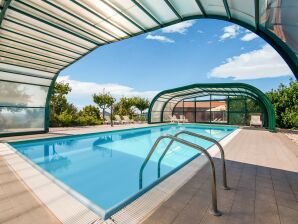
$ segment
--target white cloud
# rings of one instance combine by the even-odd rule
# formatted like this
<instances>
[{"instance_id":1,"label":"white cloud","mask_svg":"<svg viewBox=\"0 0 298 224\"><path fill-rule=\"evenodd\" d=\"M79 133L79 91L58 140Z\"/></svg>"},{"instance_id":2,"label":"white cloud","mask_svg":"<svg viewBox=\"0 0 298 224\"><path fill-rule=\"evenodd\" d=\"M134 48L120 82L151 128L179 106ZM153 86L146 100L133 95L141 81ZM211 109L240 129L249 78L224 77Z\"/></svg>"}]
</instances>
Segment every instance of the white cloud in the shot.
<instances>
[{"instance_id":1,"label":"white cloud","mask_svg":"<svg viewBox=\"0 0 298 224\"><path fill-rule=\"evenodd\" d=\"M161 30L164 33L176 33L185 34L187 32L188 28L192 27L195 23L195 21L183 21L185 22L181 22L177 24L176 24L166 27Z\"/></svg>"},{"instance_id":2,"label":"white cloud","mask_svg":"<svg viewBox=\"0 0 298 224\"><path fill-rule=\"evenodd\" d=\"M256 34L252 32L248 32L240 39L243 41L247 41L245 42L253 40L254 39L258 38L258 34L257 36Z\"/></svg>"},{"instance_id":3,"label":"white cloud","mask_svg":"<svg viewBox=\"0 0 298 224\"><path fill-rule=\"evenodd\" d=\"M156 35L148 34L145 39L152 40L160 41L161 42L172 43L176 42L174 40L166 37L167 36Z\"/></svg>"},{"instance_id":4,"label":"white cloud","mask_svg":"<svg viewBox=\"0 0 298 224\"><path fill-rule=\"evenodd\" d=\"M127 97L138 96L144 97L150 99L151 99L159 92L157 91L137 91L134 89L128 86L118 84L110 83L104 83L106 84L91 82L85 82L76 80L72 80L69 76L59 76L57 80L58 82L63 81L69 83L72 89L72 90L68 95L68 99L72 102L74 102L77 106L81 108L85 105L92 103L92 94L96 93L101 92L104 90L111 93L114 98L118 99L123 96Z\"/></svg>"},{"instance_id":5,"label":"white cloud","mask_svg":"<svg viewBox=\"0 0 298 224\"><path fill-rule=\"evenodd\" d=\"M233 77L235 80L254 79L272 77L288 76L292 73L289 68L278 53L270 46L266 43L261 49L253 51L236 56L227 59L224 64L218 66L212 69L210 73L210 77L225 78Z\"/></svg>"},{"instance_id":6,"label":"white cloud","mask_svg":"<svg viewBox=\"0 0 298 224\"><path fill-rule=\"evenodd\" d=\"M223 28L224 33L220 36L220 41L222 41L229 38L235 38L239 33L240 27L237 25L229 25L231 26L227 26Z\"/></svg>"}]
</instances>

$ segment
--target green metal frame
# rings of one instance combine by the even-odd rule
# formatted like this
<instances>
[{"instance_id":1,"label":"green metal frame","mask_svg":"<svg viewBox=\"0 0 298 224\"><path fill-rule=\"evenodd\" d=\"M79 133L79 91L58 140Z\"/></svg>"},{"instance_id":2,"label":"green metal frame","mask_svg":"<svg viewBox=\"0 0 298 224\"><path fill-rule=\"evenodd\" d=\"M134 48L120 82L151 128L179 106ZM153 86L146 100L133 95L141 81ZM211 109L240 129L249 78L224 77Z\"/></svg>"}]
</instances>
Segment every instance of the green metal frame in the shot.
<instances>
[{"instance_id":1,"label":"green metal frame","mask_svg":"<svg viewBox=\"0 0 298 224\"><path fill-rule=\"evenodd\" d=\"M255 87L248 84L242 83L218 83L210 84L205 83L201 84L194 84L180 87L163 91L156 95L152 101L149 108L148 115L148 123L163 123L163 112L168 102L172 99L176 97L180 96L184 99L178 100L177 104L181 101L185 99L190 95L194 95L193 98L194 98L196 93L204 93L208 95L213 95L217 88L223 89L227 89L226 91L224 90L217 91L219 93L215 95L233 96L236 92L237 94L244 95L255 100L259 103L262 108L264 108L265 120L268 120L268 126L265 121L265 123L270 131L275 131L276 120L275 119L275 112L271 103L267 96L261 91ZM161 97L166 94L173 93L181 91L189 90L199 88L205 89L196 92L184 94L178 94L173 96L167 100L164 104L162 108L160 118L160 122L151 122L151 116L152 110L155 103ZM243 89L247 91L238 90ZM237 89L232 91L231 89ZM228 94L223 94L225 92Z\"/></svg>"},{"instance_id":2,"label":"green metal frame","mask_svg":"<svg viewBox=\"0 0 298 224\"><path fill-rule=\"evenodd\" d=\"M132 17L127 15L125 12L118 9L104 0L103 2L107 4L111 7L124 18L132 24L140 29L140 32L132 34L125 30L119 25L109 21L84 5L74 0L72 0L73 3L87 10L110 24L127 35L127 37L121 38L117 38L116 36L97 27L95 28L110 36L115 38L115 40L119 40L139 35L144 33L153 31L184 21L196 19L215 19L227 21L237 24L255 33L265 40L269 44L278 52L288 65L297 79L298 79L298 60L296 55L290 48L290 47L269 30L267 29L259 22L260 12L259 0L254 0L255 4L255 26L238 19L233 18L230 11L228 0L222 0L226 11L227 16L215 15L208 15L203 5L199 0L195 0L200 11L197 15L188 16L182 17L171 2L172 1L164 1L176 16L178 18L172 22L162 23L151 11L147 10L141 0L131 0L134 4L148 16L152 21L156 23L155 27L146 30L142 25L136 22ZM5 0L1 7L0 20L0 28L5 16L6 10L14 10L25 15L71 34L96 45L96 47L87 50L86 53L72 52L73 53L78 54L78 57L67 55L27 43L5 37L0 37L9 41L13 41L21 45L18 47L6 46L32 54L44 56L40 53L30 51L35 48L45 52L58 55L65 59L63 60L48 56L47 57L61 62L61 64L56 66L61 66L57 71L50 85L46 101L45 109L46 113L45 120L45 131L48 131L49 123L49 103L53 90L55 81L60 71L66 68L97 48L97 47L114 42L115 41L108 41L100 37L93 37L104 42L103 45L89 38L63 28L58 25L40 18L18 9L13 6L10 6L12 0ZM67 10L56 5L47 0L44 1L44 2L85 23L90 25L90 23L79 15L75 15ZM34 7L21 0L16 0L16 2L25 5L46 15L46 13L41 10ZM269 99L262 99L262 103L268 110ZM275 120L269 121L269 129L274 129L272 123L275 127ZM68 23L62 19L64 18L55 18L62 22ZM22 45L28 47L28 49L20 49ZM36 67L30 67L23 65L25 67L38 70ZM36 58L36 61L44 62L44 60ZM67 51L71 53L71 49L63 49ZM7 62L7 64L16 65L13 63ZM271 115L268 120L273 119ZM12 135L16 135L19 133L12 133ZM54 65L55 63L51 62L47 62ZM41 71L45 71L47 70L39 69ZM15 23L17 21L11 21ZM50 43L44 42L46 44Z\"/></svg>"}]
</instances>

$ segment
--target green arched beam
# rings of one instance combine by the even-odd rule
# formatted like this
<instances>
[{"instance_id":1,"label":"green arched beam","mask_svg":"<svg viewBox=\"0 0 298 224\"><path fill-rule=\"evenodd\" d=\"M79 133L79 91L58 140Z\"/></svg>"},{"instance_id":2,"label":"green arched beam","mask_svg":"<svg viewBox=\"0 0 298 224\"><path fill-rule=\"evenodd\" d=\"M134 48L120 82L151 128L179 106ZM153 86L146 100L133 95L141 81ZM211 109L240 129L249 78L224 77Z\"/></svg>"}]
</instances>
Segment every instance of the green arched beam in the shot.
<instances>
[{"instance_id":1,"label":"green arched beam","mask_svg":"<svg viewBox=\"0 0 298 224\"><path fill-rule=\"evenodd\" d=\"M242 94L250 95L251 98L254 98L259 101L262 105L266 112L266 115L268 119L268 129L271 131L275 131L276 122L275 117L275 112L271 103L267 96L260 90L257 88L248 84L242 83L219 83L209 84L206 83L202 84L194 84L180 87L163 91L156 95L152 101L149 108L148 115L148 123L152 123L151 120L151 115L152 109L156 101L162 96L169 93L173 93L186 90L190 90L196 88L210 88L214 89L209 91L207 90L201 92L207 92L205 93L212 92L216 92L216 88L227 88L227 93L228 92L234 92ZM194 94L197 92L192 92L194 93L184 94L176 94L178 95L172 97L165 102L162 109L161 114L160 122L163 122L162 118L162 114L165 107L170 100L178 96L181 96L187 98L188 95ZM228 90L229 89L235 89L237 88L244 89L250 92L245 92L237 90L233 91ZM219 91L224 93L224 90Z\"/></svg>"},{"instance_id":2,"label":"green arched beam","mask_svg":"<svg viewBox=\"0 0 298 224\"><path fill-rule=\"evenodd\" d=\"M223 16L214 15L210 15L202 14L204 15L189 16L167 23L160 25L151 29L146 30L131 36L136 36L140 35L144 33L150 32L172 25L185 21L197 19L214 19L226 21L236 24L245 28L253 32L259 36L263 39L275 49L285 61L289 67L298 81L298 62L296 54L281 40L276 36L265 29L260 27L257 22L256 28L249 24L243 21L236 19ZM46 106L48 107L51 96L54 86L55 81L54 83L53 81L49 89L49 93L47 98L47 102ZM46 130L49 126L49 109L46 109L47 113L46 114ZM66 68L97 48L93 49L62 69L62 70ZM55 80L60 72L58 72L54 80Z\"/></svg>"},{"instance_id":3,"label":"green arched beam","mask_svg":"<svg viewBox=\"0 0 298 224\"><path fill-rule=\"evenodd\" d=\"M214 15L209 15L205 10L203 5L201 4L200 0L195 0L202 14L198 14L190 16L184 16L180 15L178 11L172 6L170 2L166 1L169 7L176 15L178 19L165 23L159 21L151 12L144 8L139 4L137 4L137 1L133 1L139 9L144 11L144 13L148 13L151 18L156 22L156 26L150 29L146 29L141 26L135 21L118 10L118 13L127 18L134 24L142 30L137 33L133 33L127 36L131 37L156 30L165 27L176 24L180 22L185 21L196 19L216 19L230 22L236 24L245 28L255 33L262 38L269 44L278 52L288 65L292 71L298 81L298 61L297 56L293 50L283 41L277 36L268 29L266 27L264 24L260 24L260 16L261 18L260 9L262 6L267 7L264 4L260 5L260 0L254 0L255 21L253 25L248 23L243 20L237 19L233 17L230 12L230 7L228 3L227 5L227 0L223 0L224 5L226 12L225 16L213 14ZM46 112L45 117L45 131L49 130L48 129L49 123L49 104L50 100L53 90L55 81L60 71L71 65L73 63L83 57L102 45L98 45L92 49L85 54L79 57L74 61L63 66L56 74L49 88L45 108ZM10 5L13 0L4 0L2 5L0 6L1 10L0 15L0 27L5 15L6 11L10 9Z\"/></svg>"}]
</instances>

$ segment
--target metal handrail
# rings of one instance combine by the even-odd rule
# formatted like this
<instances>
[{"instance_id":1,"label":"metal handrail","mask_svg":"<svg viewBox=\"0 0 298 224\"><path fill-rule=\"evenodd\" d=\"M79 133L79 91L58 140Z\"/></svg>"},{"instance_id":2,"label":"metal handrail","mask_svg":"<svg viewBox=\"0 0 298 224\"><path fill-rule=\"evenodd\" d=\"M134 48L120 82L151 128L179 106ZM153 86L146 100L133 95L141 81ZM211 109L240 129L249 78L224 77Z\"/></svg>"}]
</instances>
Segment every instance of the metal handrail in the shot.
<instances>
[{"instance_id":1,"label":"metal handrail","mask_svg":"<svg viewBox=\"0 0 298 224\"><path fill-rule=\"evenodd\" d=\"M206 140L210 142L212 142L217 145L221 153L222 165L223 182L223 186L225 190L230 190L230 189L227 184L226 170L225 157L224 151L222 146L221 145L218 141L214 139L203 135L188 131L184 130L178 132L173 136L176 137L177 137L182 134L185 134L189 135ZM160 178L160 168L162 159L163 159L167 152L170 148L174 141L175 140L170 140L172 141L168 144L166 149L165 149L158 162L158 178Z\"/></svg>"},{"instance_id":2,"label":"metal handrail","mask_svg":"<svg viewBox=\"0 0 298 224\"><path fill-rule=\"evenodd\" d=\"M151 156L161 140L167 138L171 139L172 141L176 141L183 144L198 150L199 151L205 155L209 161L211 166L211 171L212 177L211 175L212 199L212 210L209 211L215 216L220 216L221 214L217 207L217 199L216 180L215 167L212 158L208 152L203 148L197 145L185 140L178 138L174 136L170 135L166 134L168 135L163 135L158 138L157 139L151 149L142 165L140 169L139 176L139 189L142 189L143 185L143 171Z\"/></svg>"}]
</instances>

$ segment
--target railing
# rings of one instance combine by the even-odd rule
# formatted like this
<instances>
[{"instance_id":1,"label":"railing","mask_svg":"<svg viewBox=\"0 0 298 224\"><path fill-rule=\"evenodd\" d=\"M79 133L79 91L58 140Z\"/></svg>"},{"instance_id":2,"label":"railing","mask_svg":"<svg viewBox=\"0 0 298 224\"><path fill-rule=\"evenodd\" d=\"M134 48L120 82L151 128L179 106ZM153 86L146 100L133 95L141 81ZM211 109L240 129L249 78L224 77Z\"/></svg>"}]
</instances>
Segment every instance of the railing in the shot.
<instances>
[{"instance_id":1,"label":"railing","mask_svg":"<svg viewBox=\"0 0 298 224\"><path fill-rule=\"evenodd\" d=\"M215 167L212 158L208 152L203 148L197 145L185 140L176 137L171 135L164 135L157 138L157 139L151 149L141 167L139 175L139 189L143 189L143 171L154 151L158 145L161 140L166 138L171 139L171 142L175 141L193 148L199 151L206 156L211 166L211 181L212 201L212 208L211 213L216 216L220 216L221 214L217 207L217 199L216 180Z\"/></svg>"},{"instance_id":2,"label":"railing","mask_svg":"<svg viewBox=\"0 0 298 224\"><path fill-rule=\"evenodd\" d=\"M230 189L227 184L226 169L225 161L225 157L223 148L219 142L212 138L202 135L188 131L184 130L182 130L174 135L174 137L177 137L182 134L191 135L191 136L206 140L213 143L217 145L219 149L221 154L222 164L223 183L223 186L225 190L230 190ZM160 172L161 162L167 152L170 148L174 141L175 140L171 140L171 141L167 146L160 158L158 162L158 178L160 178Z\"/></svg>"}]
</instances>

